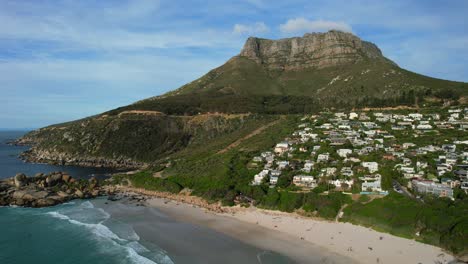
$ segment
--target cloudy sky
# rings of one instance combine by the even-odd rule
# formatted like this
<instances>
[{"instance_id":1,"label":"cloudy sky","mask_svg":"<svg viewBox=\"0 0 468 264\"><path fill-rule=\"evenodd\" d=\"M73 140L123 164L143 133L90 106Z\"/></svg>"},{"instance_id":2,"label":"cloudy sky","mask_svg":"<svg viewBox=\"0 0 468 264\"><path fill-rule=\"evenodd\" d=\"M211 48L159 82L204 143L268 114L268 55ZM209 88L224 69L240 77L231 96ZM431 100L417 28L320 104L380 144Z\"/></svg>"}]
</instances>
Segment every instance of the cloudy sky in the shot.
<instances>
[{"instance_id":1,"label":"cloudy sky","mask_svg":"<svg viewBox=\"0 0 468 264\"><path fill-rule=\"evenodd\" d=\"M354 1L350 0L297 1L251 0L226 1L218 0L130 0L126 1L22 0L0 0L0 128L35 128L55 123L76 119L101 112L174 89L202 75L238 53L247 37L252 35L268 38L278 38L302 35L306 32L323 31L335 29L351 32L366 40L376 43L386 56L398 63L401 67L423 74L451 80L468 81L468 0L437 1L433 0Z\"/></svg>"}]
</instances>

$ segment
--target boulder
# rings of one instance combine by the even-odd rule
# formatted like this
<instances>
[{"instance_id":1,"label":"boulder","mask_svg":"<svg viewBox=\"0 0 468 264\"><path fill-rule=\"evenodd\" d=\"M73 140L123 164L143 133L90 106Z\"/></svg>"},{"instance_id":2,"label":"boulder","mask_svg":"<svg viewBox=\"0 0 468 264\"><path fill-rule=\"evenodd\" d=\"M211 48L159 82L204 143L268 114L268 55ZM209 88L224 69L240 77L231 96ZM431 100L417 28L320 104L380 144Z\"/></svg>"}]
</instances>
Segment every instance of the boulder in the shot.
<instances>
[{"instance_id":1,"label":"boulder","mask_svg":"<svg viewBox=\"0 0 468 264\"><path fill-rule=\"evenodd\" d=\"M74 195L75 193L76 197L80 198L84 198L84 194L81 190L77 189L76 188Z\"/></svg>"},{"instance_id":2,"label":"boulder","mask_svg":"<svg viewBox=\"0 0 468 264\"><path fill-rule=\"evenodd\" d=\"M62 177L62 181L66 183L68 183L70 181L71 177L71 176L67 174L63 174Z\"/></svg>"},{"instance_id":3,"label":"boulder","mask_svg":"<svg viewBox=\"0 0 468 264\"><path fill-rule=\"evenodd\" d=\"M58 191L60 192L57 192L57 195L63 198L68 199L70 195L67 193L62 191Z\"/></svg>"},{"instance_id":4,"label":"boulder","mask_svg":"<svg viewBox=\"0 0 468 264\"><path fill-rule=\"evenodd\" d=\"M47 176L46 180L47 186L54 186L58 184L62 179L62 175L60 174L52 174L48 176Z\"/></svg>"},{"instance_id":5,"label":"boulder","mask_svg":"<svg viewBox=\"0 0 468 264\"><path fill-rule=\"evenodd\" d=\"M50 198L46 198L44 199L40 199L34 202L33 206L36 207L44 207L53 206L58 204L58 201L54 200Z\"/></svg>"},{"instance_id":6,"label":"boulder","mask_svg":"<svg viewBox=\"0 0 468 264\"><path fill-rule=\"evenodd\" d=\"M22 173L19 173L15 175L14 179L14 183L17 188L19 188L25 186L27 183L27 177L26 175Z\"/></svg>"},{"instance_id":7,"label":"boulder","mask_svg":"<svg viewBox=\"0 0 468 264\"><path fill-rule=\"evenodd\" d=\"M40 179L44 177L44 173L37 173L37 175L36 173L34 177L38 179Z\"/></svg>"}]
</instances>

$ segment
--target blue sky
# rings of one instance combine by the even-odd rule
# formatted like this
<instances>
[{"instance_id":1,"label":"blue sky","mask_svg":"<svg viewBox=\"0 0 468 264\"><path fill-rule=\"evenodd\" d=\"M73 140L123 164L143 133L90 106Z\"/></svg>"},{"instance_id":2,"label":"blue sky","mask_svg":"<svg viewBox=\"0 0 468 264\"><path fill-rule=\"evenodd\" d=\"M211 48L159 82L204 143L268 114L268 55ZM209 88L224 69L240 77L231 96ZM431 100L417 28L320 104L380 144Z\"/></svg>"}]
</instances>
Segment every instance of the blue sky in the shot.
<instances>
[{"instance_id":1,"label":"blue sky","mask_svg":"<svg viewBox=\"0 0 468 264\"><path fill-rule=\"evenodd\" d=\"M200 76L239 53L246 38L251 35L269 38L278 38L302 35L306 32L323 31L338 29L351 32L366 40L376 43L386 56L398 63L401 67L430 76L468 82L468 0L436 1L432 0L354 1L350 0L304 1L243 0L235 1L207 0L162 1L138 0L127 1L57 0L53 1L33 0L12 1L0 0L0 128L35 128L55 123L72 120L98 113L174 89Z\"/></svg>"}]
</instances>

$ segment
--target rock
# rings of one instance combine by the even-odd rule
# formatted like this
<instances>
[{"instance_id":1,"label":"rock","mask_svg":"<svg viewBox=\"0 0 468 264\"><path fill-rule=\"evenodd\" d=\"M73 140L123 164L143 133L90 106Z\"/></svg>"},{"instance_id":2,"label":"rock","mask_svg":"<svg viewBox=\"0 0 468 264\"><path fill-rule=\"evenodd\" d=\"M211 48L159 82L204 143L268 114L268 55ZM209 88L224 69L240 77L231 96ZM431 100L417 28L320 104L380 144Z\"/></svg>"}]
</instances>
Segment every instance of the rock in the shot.
<instances>
[{"instance_id":1,"label":"rock","mask_svg":"<svg viewBox=\"0 0 468 264\"><path fill-rule=\"evenodd\" d=\"M468 250L465 250L465 251L456 256L457 260L462 262L464 263L468 263Z\"/></svg>"},{"instance_id":2,"label":"rock","mask_svg":"<svg viewBox=\"0 0 468 264\"><path fill-rule=\"evenodd\" d=\"M71 176L67 174L63 174L62 177L62 181L66 183L70 182Z\"/></svg>"},{"instance_id":3,"label":"rock","mask_svg":"<svg viewBox=\"0 0 468 264\"><path fill-rule=\"evenodd\" d=\"M34 177L36 178L40 178L39 179L44 177L44 173L38 173L37 174L36 173Z\"/></svg>"},{"instance_id":4,"label":"rock","mask_svg":"<svg viewBox=\"0 0 468 264\"><path fill-rule=\"evenodd\" d=\"M58 184L62 179L62 175L60 174L52 174L48 176L47 175L46 182L47 186L54 186Z\"/></svg>"},{"instance_id":5,"label":"rock","mask_svg":"<svg viewBox=\"0 0 468 264\"><path fill-rule=\"evenodd\" d=\"M46 198L44 199L40 199L35 202L34 207L44 207L53 206L58 204L58 201L50 198Z\"/></svg>"},{"instance_id":6,"label":"rock","mask_svg":"<svg viewBox=\"0 0 468 264\"><path fill-rule=\"evenodd\" d=\"M84 194L81 190L77 189L76 189L74 194L79 198L84 198Z\"/></svg>"},{"instance_id":7,"label":"rock","mask_svg":"<svg viewBox=\"0 0 468 264\"><path fill-rule=\"evenodd\" d=\"M379 48L373 44L362 40L350 33L341 32L333 30L325 33L316 33L306 34L302 37L298 37L275 40L271 40L252 37L248 38L239 56L246 57L271 69L290 70L295 70L307 68L322 68L359 62L369 58L379 58L383 61L394 64L383 56Z\"/></svg>"},{"instance_id":8,"label":"rock","mask_svg":"<svg viewBox=\"0 0 468 264\"><path fill-rule=\"evenodd\" d=\"M22 190L20 191L15 191L12 196L13 199L21 199L27 201L32 201L34 200L46 198L49 194L49 193L45 191L29 190Z\"/></svg>"},{"instance_id":9,"label":"rock","mask_svg":"<svg viewBox=\"0 0 468 264\"><path fill-rule=\"evenodd\" d=\"M9 179L0 180L0 206L15 205L29 207L41 207L50 206L62 203L74 198L92 198L106 194L107 188L105 187L100 188L96 186L98 182L96 179L91 179L87 182L83 182L80 188L71 189L67 182L72 182L74 179L67 174L59 172L55 172L47 175L40 175L38 174L31 178L27 178L25 174L18 174L14 177ZM95 188L90 188L91 185L95 185Z\"/></svg>"},{"instance_id":10,"label":"rock","mask_svg":"<svg viewBox=\"0 0 468 264\"><path fill-rule=\"evenodd\" d=\"M57 192L57 195L61 197L69 199L68 198L71 196L67 193L62 191L58 191L60 192Z\"/></svg>"},{"instance_id":11,"label":"rock","mask_svg":"<svg viewBox=\"0 0 468 264\"><path fill-rule=\"evenodd\" d=\"M14 178L14 182L16 187L18 188L22 187L27 184L27 176L25 174L21 173L17 174L16 174Z\"/></svg>"}]
</instances>

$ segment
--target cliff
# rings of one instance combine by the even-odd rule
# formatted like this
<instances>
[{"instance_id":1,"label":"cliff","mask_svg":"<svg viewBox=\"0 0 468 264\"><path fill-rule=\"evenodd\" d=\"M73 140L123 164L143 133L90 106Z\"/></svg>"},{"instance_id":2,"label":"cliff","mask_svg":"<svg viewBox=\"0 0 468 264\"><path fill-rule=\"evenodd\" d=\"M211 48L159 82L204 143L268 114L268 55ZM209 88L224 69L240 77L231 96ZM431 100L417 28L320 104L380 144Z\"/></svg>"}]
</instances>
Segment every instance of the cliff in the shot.
<instances>
[{"instance_id":1,"label":"cliff","mask_svg":"<svg viewBox=\"0 0 468 264\"><path fill-rule=\"evenodd\" d=\"M275 40L263 39L253 37L249 37L239 55L250 59L271 69L282 70L298 70L308 68L315 68L319 69L333 66L337 66L355 63L368 59L375 60L379 60L394 64L383 56L381 50L374 44L363 40L350 33L346 33L338 31L330 31L326 33L314 33L306 34L302 37L298 37Z\"/></svg>"}]
</instances>

